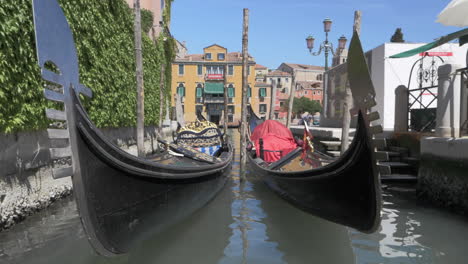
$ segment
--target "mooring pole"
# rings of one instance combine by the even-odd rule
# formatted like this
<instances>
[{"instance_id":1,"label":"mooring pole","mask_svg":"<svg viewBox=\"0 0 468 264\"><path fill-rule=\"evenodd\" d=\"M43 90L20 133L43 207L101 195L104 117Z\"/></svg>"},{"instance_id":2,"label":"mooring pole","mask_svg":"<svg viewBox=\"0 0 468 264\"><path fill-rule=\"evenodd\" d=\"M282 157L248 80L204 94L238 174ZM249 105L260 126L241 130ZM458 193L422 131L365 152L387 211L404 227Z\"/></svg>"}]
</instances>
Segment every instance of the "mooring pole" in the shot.
<instances>
[{"instance_id":1,"label":"mooring pole","mask_svg":"<svg viewBox=\"0 0 468 264\"><path fill-rule=\"evenodd\" d=\"M243 25L242 48L242 99L241 122L241 140L240 144L241 152L240 150L241 158L241 180L245 180L245 170L247 155L246 145L247 145L246 138L247 140L247 106L248 80L248 31L249 15L249 11L246 7L243 10Z\"/></svg>"},{"instance_id":2,"label":"mooring pole","mask_svg":"<svg viewBox=\"0 0 468 264\"><path fill-rule=\"evenodd\" d=\"M163 63L161 64L160 79L160 84L159 89L160 93L159 98L160 103L159 112L158 128L160 134L162 133L162 124L164 108L164 103L166 102L165 97L164 90L165 92L165 64ZM160 136L161 138L161 135L158 135Z\"/></svg>"},{"instance_id":3,"label":"mooring pole","mask_svg":"<svg viewBox=\"0 0 468 264\"><path fill-rule=\"evenodd\" d=\"M142 158L145 154L144 143L144 91L143 74L143 70L141 36L141 21L140 0L134 0L134 14L135 12L134 31L135 53L136 61L136 74L137 96L137 148L138 156Z\"/></svg>"},{"instance_id":4,"label":"mooring pole","mask_svg":"<svg viewBox=\"0 0 468 264\"><path fill-rule=\"evenodd\" d=\"M295 78L296 72L297 71L293 70L292 77L292 81L291 88L289 92L289 103L288 108L287 121L286 125L289 130L292 120L291 121L292 116L292 113L294 98L296 86L296 82Z\"/></svg>"},{"instance_id":5,"label":"mooring pole","mask_svg":"<svg viewBox=\"0 0 468 264\"><path fill-rule=\"evenodd\" d=\"M224 134L227 135L228 123L227 118L228 120L228 96L227 77L227 63L224 67L224 116L223 120Z\"/></svg>"},{"instance_id":6,"label":"mooring pole","mask_svg":"<svg viewBox=\"0 0 468 264\"><path fill-rule=\"evenodd\" d=\"M352 99L352 94L349 86L349 82L347 80L345 87L345 99L343 107L343 117L341 141L341 156L345 152L349 145L349 133L351 116L350 113L350 108L353 102ZM353 32L356 31L360 35L361 19L361 11L357 10L354 14Z\"/></svg>"},{"instance_id":7,"label":"mooring pole","mask_svg":"<svg viewBox=\"0 0 468 264\"><path fill-rule=\"evenodd\" d=\"M277 81L273 80L271 82L271 95L270 108L270 112L269 119L271 120L275 120L275 116L274 113L275 109L276 95L276 82Z\"/></svg>"}]
</instances>

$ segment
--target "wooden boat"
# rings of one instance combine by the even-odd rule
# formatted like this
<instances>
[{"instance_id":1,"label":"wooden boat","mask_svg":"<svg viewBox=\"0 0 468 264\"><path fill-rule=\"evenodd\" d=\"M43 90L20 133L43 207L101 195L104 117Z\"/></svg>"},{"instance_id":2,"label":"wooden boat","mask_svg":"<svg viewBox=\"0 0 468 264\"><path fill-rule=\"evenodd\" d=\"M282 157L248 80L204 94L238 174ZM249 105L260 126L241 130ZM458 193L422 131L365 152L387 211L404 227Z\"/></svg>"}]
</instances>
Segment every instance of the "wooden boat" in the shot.
<instances>
[{"instance_id":1,"label":"wooden boat","mask_svg":"<svg viewBox=\"0 0 468 264\"><path fill-rule=\"evenodd\" d=\"M65 17L58 3L52 0L34 0L33 4L38 60L43 77L54 89L45 89L45 97L50 100L63 103L65 111L47 109L46 113L48 118L65 122L67 129L48 129L49 137L58 144L64 140L69 141L60 148L50 148L51 156L56 159L71 158L72 167L54 169L54 179L72 175L75 198L84 229L91 244L98 253L107 256L125 253L142 240L181 220L203 206L215 196L224 186L231 168L234 150L226 138L219 138L224 141L217 155L211 156L198 152L187 146L167 144L172 149L145 159L128 154L112 143L93 125L80 102L79 95L91 96L91 91L79 82L77 55L71 32ZM60 73L47 70L46 63L52 63ZM180 152L176 156L169 153Z\"/></svg>"},{"instance_id":2,"label":"wooden boat","mask_svg":"<svg viewBox=\"0 0 468 264\"><path fill-rule=\"evenodd\" d=\"M249 151L248 160L254 174L262 179L268 187L287 201L305 211L333 222L351 227L363 232L374 232L379 225L381 204L380 183L374 153L375 149L372 135L381 132L381 126L370 127L370 122L379 119L378 112L368 113L368 109L376 104L374 98L375 94L359 39L355 32L352 40L348 60L348 76L356 107L351 111L357 115L357 128L353 141L346 152L340 157L323 166L308 163L301 160L299 149L290 152L274 162L268 163L258 157L256 151ZM251 112L250 127L252 130L260 120ZM314 158L315 154L309 150L306 156Z\"/></svg>"}]
</instances>

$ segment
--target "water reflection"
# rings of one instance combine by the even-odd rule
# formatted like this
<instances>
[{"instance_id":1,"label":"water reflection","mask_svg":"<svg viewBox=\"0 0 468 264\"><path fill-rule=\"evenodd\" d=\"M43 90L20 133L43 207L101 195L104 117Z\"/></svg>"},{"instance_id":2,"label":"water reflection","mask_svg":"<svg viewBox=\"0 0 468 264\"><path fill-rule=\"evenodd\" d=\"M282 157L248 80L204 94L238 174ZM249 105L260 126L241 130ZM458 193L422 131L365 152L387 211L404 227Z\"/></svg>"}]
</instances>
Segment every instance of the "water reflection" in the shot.
<instances>
[{"instance_id":1,"label":"water reflection","mask_svg":"<svg viewBox=\"0 0 468 264\"><path fill-rule=\"evenodd\" d=\"M427 205L416 200L414 193L405 194L385 191L382 213L382 223L378 231L373 234L365 234L320 219L302 212L278 197L247 171L247 182L241 182L239 178L239 155L237 151L230 181L227 185L213 201L187 219L144 242L127 255L115 258L105 258L95 255L87 241L79 220L74 201L69 199L58 202L48 209L30 217L10 230L0 232L0 263L52 263L69 264L88 263L92 264L159 263L219 263L223 264L240 263L340 263L464 263L468 256L466 248L466 234L468 234L468 223L467 219ZM238 132L232 131L234 140L238 140Z\"/></svg>"}]
</instances>

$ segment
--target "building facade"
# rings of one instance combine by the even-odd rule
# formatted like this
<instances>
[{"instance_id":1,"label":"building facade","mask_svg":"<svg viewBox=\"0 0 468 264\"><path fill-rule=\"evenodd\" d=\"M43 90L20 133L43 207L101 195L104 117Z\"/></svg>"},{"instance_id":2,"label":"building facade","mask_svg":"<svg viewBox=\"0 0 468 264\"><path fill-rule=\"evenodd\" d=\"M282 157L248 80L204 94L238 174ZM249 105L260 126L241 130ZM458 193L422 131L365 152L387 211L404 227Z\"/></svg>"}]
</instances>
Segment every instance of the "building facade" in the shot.
<instances>
[{"instance_id":1,"label":"building facade","mask_svg":"<svg viewBox=\"0 0 468 264\"><path fill-rule=\"evenodd\" d=\"M436 56L425 56L422 64L423 54L416 55L407 58L391 59L389 57L398 53L422 46L427 43L385 43L365 53L366 58L369 69L376 93L377 110L379 111L384 131L392 132L394 128L395 108L395 91L398 86L402 85L407 86L411 90L426 87L435 86L424 91L415 91L414 95L409 97L409 103L413 102L417 99L415 106L424 105L428 108L437 108L437 100L434 100L434 95L437 96L437 67L443 64L450 63L461 65L466 65L466 52L468 47L466 45L460 47L458 43L451 43L445 44L431 50ZM325 117L321 118L321 126L334 127L341 127L345 98L345 87L347 83L347 62L332 68L328 72L328 81L327 98Z\"/></svg>"},{"instance_id":2,"label":"building facade","mask_svg":"<svg viewBox=\"0 0 468 264\"><path fill-rule=\"evenodd\" d=\"M203 54L188 54L176 58L172 65L172 78L171 87L173 96L177 93L181 95L184 112L184 117L186 121L195 121L197 111L201 112L208 120L217 123L221 120L222 114L224 107L224 95L226 87L228 95L228 115L227 119L229 125L238 125L241 118L242 90L242 54L239 52L228 52L227 49L219 45L215 44L204 48ZM248 101L255 111L263 116L268 112L271 92L264 85L257 86L255 80L255 62L253 58L249 56L248 69ZM175 105L174 98L172 96L172 105Z\"/></svg>"}]
</instances>

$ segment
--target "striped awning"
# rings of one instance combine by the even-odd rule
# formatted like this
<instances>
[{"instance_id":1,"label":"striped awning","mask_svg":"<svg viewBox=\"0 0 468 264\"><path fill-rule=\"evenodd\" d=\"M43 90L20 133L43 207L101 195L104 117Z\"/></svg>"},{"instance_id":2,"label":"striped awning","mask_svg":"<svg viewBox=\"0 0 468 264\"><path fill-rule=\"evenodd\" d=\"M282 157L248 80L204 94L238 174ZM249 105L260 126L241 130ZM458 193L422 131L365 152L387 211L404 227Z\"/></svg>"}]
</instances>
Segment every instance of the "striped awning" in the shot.
<instances>
[{"instance_id":1,"label":"striped awning","mask_svg":"<svg viewBox=\"0 0 468 264\"><path fill-rule=\"evenodd\" d=\"M205 83L204 93L209 94L224 94L224 87L223 83L219 82L209 82Z\"/></svg>"}]
</instances>

